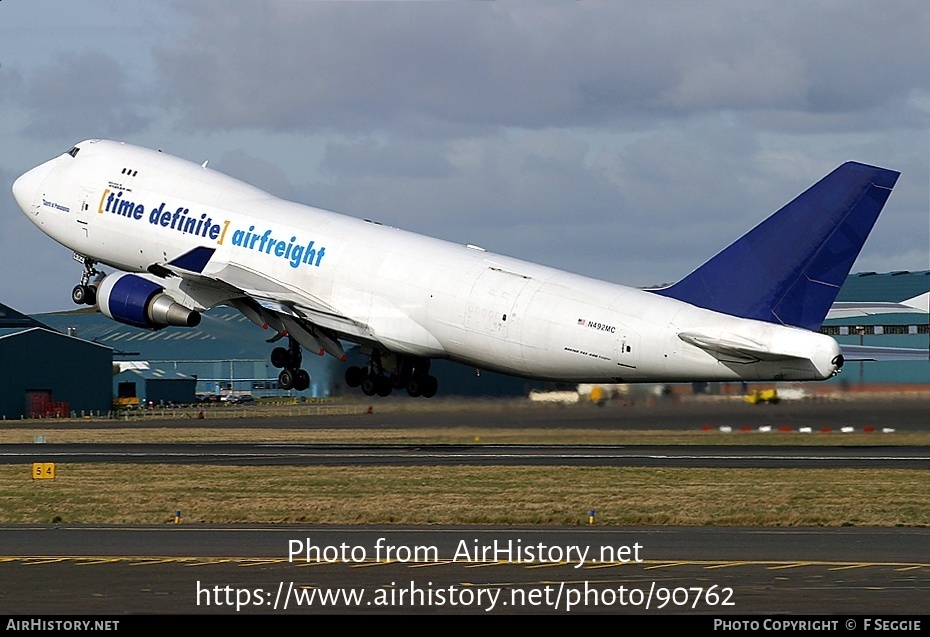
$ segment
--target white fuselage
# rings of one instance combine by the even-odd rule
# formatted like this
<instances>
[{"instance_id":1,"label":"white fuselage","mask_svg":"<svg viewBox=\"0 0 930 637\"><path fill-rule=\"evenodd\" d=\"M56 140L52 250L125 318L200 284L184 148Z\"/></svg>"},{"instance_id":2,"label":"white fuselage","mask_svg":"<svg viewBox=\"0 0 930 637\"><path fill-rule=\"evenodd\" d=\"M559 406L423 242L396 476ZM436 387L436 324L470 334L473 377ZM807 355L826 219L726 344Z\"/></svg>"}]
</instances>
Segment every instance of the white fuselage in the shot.
<instances>
[{"instance_id":1,"label":"white fuselage","mask_svg":"<svg viewBox=\"0 0 930 637\"><path fill-rule=\"evenodd\" d=\"M94 260L130 272L145 272L154 264L165 264L200 245L217 250L199 277L222 282L257 299L281 303L350 341L379 344L393 353L428 358L446 358L485 369L531 378L597 382L826 379L836 373L839 347L830 337L800 329L720 314L645 291L617 285L287 201L196 164L157 152L112 141L84 142L75 158L66 153L21 176L13 190L30 220L59 243ZM712 353L678 337L691 332L728 342L749 343L774 355L754 361ZM198 310L230 300L214 288L198 296L195 276L193 286L168 292L180 302Z\"/></svg>"}]
</instances>

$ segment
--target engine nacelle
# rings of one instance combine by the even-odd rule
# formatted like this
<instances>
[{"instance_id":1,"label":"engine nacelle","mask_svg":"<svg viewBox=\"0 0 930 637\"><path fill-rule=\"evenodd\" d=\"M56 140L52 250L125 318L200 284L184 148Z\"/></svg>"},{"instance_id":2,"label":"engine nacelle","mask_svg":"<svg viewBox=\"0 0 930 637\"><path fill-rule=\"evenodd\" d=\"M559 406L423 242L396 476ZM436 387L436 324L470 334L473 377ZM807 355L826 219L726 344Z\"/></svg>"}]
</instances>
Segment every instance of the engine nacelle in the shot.
<instances>
[{"instance_id":1,"label":"engine nacelle","mask_svg":"<svg viewBox=\"0 0 930 637\"><path fill-rule=\"evenodd\" d=\"M106 275L97 286L97 305L104 315L119 322L143 328L158 329L168 326L194 327L200 323L201 318L200 314L179 304L166 294L163 287L147 279L127 273L119 273Z\"/></svg>"}]
</instances>

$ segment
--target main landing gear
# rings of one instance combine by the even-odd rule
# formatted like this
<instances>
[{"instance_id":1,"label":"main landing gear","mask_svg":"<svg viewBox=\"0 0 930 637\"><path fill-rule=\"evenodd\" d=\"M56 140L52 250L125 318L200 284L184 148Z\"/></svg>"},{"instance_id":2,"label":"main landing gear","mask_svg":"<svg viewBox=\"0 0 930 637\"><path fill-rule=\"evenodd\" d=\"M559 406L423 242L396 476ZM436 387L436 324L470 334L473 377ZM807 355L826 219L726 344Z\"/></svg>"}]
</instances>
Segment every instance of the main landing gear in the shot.
<instances>
[{"instance_id":1,"label":"main landing gear","mask_svg":"<svg viewBox=\"0 0 930 637\"><path fill-rule=\"evenodd\" d=\"M438 379L428 374L430 363L429 359L400 357L375 350L371 355L366 367L351 366L345 372L345 382L350 387L360 387L365 395L371 396L376 394L383 397L390 395L394 389L406 389L408 395L415 397L422 396L428 398L433 397L438 389Z\"/></svg>"},{"instance_id":2,"label":"main landing gear","mask_svg":"<svg viewBox=\"0 0 930 637\"><path fill-rule=\"evenodd\" d=\"M279 375L278 384L280 389L302 391L308 389L310 384L310 377L307 371L300 368L302 361L302 354L300 345L294 338L288 336L288 348L278 347L271 352L271 363L277 368L283 368Z\"/></svg>"},{"instance_id":3,"label":"main landing gear","mask_svg":"<svg viewBox=\"0 0 930 637\"><path fill-rule=\"evenodd\" d=\"M72 258L84 265L84 271L81 278L81 283L73 288L72 293L72 300L75 304L82 305L94 305L96 302L96 287L90 284L91 277L101 273L95 268L96 262L82 255L75 253Z\"/></svg>"}]
</instances>

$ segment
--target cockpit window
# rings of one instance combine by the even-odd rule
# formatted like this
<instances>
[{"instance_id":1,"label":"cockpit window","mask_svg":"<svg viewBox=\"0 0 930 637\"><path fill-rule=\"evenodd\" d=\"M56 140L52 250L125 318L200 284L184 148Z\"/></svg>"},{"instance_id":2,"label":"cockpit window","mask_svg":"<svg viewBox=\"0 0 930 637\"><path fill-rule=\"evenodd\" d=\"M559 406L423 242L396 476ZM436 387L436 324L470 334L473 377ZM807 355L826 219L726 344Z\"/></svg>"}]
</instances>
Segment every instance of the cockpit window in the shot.
<instances>
[{"instance_id":1,"label":"cockpit window","mask_svg":"<svg viewBox=\"0 0 930 637\"><path fill-rule=\"evenodd\" d=\"M80 151L80 147L74 146L66 153L73 157L76 157L77 153Z\"/></svg>"}]
</instances>

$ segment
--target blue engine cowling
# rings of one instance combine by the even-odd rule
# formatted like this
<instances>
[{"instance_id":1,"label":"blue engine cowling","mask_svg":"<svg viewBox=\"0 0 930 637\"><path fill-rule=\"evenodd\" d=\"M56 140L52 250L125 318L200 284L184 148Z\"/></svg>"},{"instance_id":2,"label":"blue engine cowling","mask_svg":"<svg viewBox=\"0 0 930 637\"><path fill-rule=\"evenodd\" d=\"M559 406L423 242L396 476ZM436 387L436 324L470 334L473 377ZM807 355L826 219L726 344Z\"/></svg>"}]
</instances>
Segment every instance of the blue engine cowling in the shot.
<instances>
[{"instance_id":1,"label":"blue engine cowling","mask_svg":"<svg viewBox=\"0 0 930 637\"><path fill-rule=\"evenodd\" d=\"M97 305L104 315L119 322L143 328L158 329L168 326L194 327L199 324L201 318L200 314L177 303L165 293L163 287L147 279L132 274L120 273L107 275L97 286Z\"/></svg>"}]
</instances>

